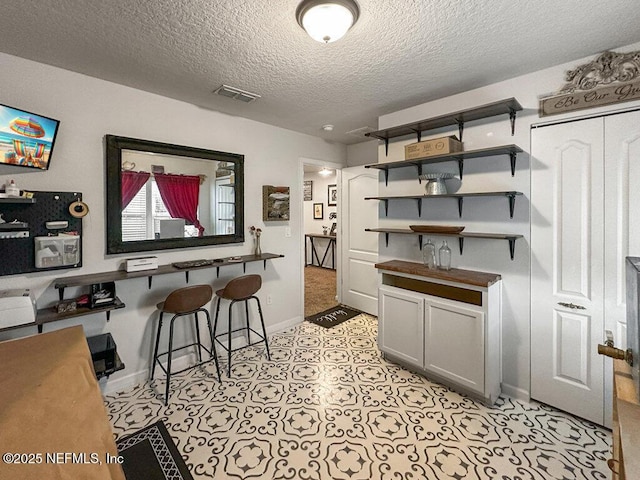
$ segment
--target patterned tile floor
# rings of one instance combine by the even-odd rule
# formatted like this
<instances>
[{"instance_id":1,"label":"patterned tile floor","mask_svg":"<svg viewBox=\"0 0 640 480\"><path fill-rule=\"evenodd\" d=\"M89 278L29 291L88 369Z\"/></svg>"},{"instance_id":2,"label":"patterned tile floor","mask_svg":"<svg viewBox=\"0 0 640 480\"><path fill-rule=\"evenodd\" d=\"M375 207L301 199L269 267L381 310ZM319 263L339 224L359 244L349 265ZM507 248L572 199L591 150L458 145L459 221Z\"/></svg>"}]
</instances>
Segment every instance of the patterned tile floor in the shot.
<instances>
[{"instance_id":1,"label":"patterned tile floor","mask_svg":"<svg viewBox=\"0 0 640 480\"><path fill-rule=\"evenodd\" d=\"M195 478L236 479L352 479L500 479L504 480L591 479L610 478L605 461L609 456L611 437L608 431L543 405L523 403L503 396L492 409L384 360L376 347L377 319L362 314L329 330L306 322L269 339L273 361L267 361L262 347L256 346L235 353L231 380L224 375L222 385L215 380L213 365L191 370L172 379L172 396L168 408L163 403L164 380L157 380L105 398L116 435L123 436L162 418Z\"/></svg>"}]
</instances>

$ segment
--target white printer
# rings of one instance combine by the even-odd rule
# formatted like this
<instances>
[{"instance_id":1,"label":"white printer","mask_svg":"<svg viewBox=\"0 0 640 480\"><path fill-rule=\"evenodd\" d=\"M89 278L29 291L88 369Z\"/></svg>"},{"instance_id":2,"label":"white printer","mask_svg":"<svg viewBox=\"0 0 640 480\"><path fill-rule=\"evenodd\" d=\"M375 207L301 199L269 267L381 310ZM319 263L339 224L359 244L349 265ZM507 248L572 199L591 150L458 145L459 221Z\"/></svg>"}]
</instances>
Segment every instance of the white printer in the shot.
<instances>
[{"instance_id":1,"label":"white printer","mask_svg":"<svg viewBox=\"0 0 640 480\"><path fill-rule=\"evenodd\" d=\"M36 318L36 302L34 297L29 289L12 289L0 291L0 329L14 326L34 323Z\"/></svg>"}]
</instances>

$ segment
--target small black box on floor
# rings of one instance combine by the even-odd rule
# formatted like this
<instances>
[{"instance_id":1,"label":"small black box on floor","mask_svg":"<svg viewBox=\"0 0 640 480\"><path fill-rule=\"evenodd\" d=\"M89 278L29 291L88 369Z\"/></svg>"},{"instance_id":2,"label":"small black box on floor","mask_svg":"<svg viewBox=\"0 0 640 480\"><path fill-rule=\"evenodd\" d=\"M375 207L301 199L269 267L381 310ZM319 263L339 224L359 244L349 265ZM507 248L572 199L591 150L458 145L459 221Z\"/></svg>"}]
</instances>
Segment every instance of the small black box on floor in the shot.
<instances>
[{"instance_id":1,"label":"small black box on floor","mask_svg":"<svg viewBox=\"0 0 640 480\"><path fill-rule=\"evenodd\" d=\"M104 283L91 284L90 299L89 307L94 308L114 304L116 296L115 289L115 282L104 282Z\"/></svg>"},{"instance_id":2,"label":"small black box on floor","mask_svg":"<svg viewBox=\"0 0 640 480\"><path fill-rule=\"evenodd\" d=\"M87 339L93 362L103 360L104 364L105 370L109 370L115 368L116 349L116 345L110 333L106 333L100 335L89 337Z\"/></svg>"}]
</instances>

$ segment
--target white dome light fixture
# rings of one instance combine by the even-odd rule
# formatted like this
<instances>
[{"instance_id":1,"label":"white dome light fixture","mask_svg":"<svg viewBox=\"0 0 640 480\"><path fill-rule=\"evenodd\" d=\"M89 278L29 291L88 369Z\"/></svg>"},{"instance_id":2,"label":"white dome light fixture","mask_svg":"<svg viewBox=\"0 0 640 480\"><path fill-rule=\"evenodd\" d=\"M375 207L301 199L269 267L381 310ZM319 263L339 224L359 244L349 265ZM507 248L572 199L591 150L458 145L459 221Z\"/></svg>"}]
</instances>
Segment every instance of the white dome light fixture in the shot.
<instances>
[{"instance_id":1,"label":"white dome light fixture","mask_svg":"<svg viewBox=\"0 0 640 480\"><path fill-rule=\"evenodd\" d=\"M326 168L328 167L323 167L318 173L322 176L327 176L333 173L333 170Z\"/></svg>"},{"instance_id":2,"label":"white dome light fixture","mask_svg":"<svg viewBox=\"0 0 640 480\"><path fill-rule=\"evenodd\" d=\"M356 22L359 16L359 8L357 4L354 0L303 0L299 5L296 11L296 18L301 27L315 40L322 43L330 43L338 40L344 36L347 32Z\"/></svg>"}]
</instances>

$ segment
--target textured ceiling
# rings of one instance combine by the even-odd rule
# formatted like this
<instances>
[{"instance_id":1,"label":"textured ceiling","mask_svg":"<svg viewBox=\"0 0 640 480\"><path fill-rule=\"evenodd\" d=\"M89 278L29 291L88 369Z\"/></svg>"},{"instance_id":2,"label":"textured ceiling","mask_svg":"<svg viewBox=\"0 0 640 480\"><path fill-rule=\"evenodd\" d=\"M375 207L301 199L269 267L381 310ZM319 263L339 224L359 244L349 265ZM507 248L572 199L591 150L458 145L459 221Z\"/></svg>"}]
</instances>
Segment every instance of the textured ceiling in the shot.
<instances>
[{"instance_id":1,"label":"textured ceiling","mask_svg":"<svg viewBox=\"0 0 640 480\"><path fill-rule=\"evenodd\" d=\"M326 45L314 41L297 25L294 14L299 0L263 1L237 0L24 0L4 3L0 17L0 51L181 100L209 109L244 117L344 143L363 141L344 132L367 126L377 128L377 116L417 104L640 41L640 11L635 0L382 0L359 0L361 19L342 40ZM263 98L248 104L211 94L222 83L260 94ZM336 125L332 133L320 130L323 124Z\"/></svg>"}]
</instances>

